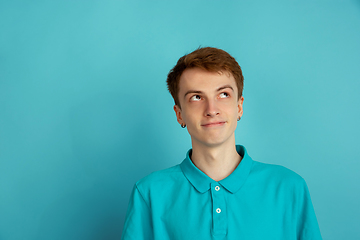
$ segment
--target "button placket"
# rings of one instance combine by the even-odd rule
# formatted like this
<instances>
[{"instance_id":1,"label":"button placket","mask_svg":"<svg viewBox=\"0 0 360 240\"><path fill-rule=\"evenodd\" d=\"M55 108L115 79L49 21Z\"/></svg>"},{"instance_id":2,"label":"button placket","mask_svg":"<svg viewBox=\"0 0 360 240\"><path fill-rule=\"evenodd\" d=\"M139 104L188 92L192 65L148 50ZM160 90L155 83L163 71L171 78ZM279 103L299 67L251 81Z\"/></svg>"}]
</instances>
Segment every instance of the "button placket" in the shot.
<instances>
[{"instance_id":1,"label":"button placket","mask_svg":"<svg viewBox=\"0 0 360 240\"><path fill-rule=\"evenodd\" d=\"M212 183L211 186L212 204L213 220L212 231L214 235L225 235L227 232L227 216L226 212L225 191L220 187L218 183Z\"/></svg>"}]
</instances>

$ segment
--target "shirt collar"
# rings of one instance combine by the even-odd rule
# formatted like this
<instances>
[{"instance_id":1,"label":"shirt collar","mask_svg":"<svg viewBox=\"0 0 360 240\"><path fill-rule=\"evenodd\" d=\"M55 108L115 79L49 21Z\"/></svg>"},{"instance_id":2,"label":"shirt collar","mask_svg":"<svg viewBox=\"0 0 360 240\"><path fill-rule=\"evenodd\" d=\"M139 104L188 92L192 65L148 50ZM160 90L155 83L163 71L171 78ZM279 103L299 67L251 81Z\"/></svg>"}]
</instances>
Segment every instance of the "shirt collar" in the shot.
<instances>
[{"instance_id":1,"label":"shirt collar","mask_svg":"<svg viewBox=\"0 0 360 240\"><path fill-rule=\"evenodd\" d=\"M238 153L243 157L240 163L237 167L229 176L222 180L217 182L230 192L233 193L237 192L241 188L245 182L250 172L253 160L251 158L247 153L245 147L241 145L236 145L236 149ZM192 149L187 152L186 157L180 165L181 169L185 176L189 181L200 193L204 193L210 189L211 183L217 183L194 165L190 158L191 153Z\"/></svg>"}]
</instances>

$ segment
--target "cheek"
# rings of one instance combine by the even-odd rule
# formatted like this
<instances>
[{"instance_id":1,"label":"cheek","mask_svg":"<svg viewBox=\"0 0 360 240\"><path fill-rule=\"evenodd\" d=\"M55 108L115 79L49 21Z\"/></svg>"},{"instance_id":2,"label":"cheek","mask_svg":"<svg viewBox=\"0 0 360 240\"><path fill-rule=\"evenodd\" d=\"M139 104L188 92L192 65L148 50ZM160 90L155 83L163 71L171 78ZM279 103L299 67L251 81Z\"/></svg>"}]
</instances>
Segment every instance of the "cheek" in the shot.
<instances>
[{"instance_id":1,"label":"cheek","mask_svg":"<svg viewBox=\"0 0 360 240\"><path fill-rule=\"evenodd\" d=\"M192 125L196 124L196 118L193 117L195 116L189 115L185 117L184 120L189 127L191 128Z\"/></svg>"},{"instance_id":2,"label":"cheek","mask_svg":"<svg viewBox=\"0 0 360 240\"><path fill-rule=\"evenodd\" d=\"M191 114L190 114L187 112L183 111L182 114L182 120L187 124L185 125L190 125L191 121Z\"/></svg>"},{"instance_id":3,"label":"cheek","mask_svg":"<svg viewBox=\"0 0 360 240\"><path fill-rule=\"evenodd\" d=\"M226 109L226 112L230 113L231 115L239 113L238 112L238 107L237 103L231 102L226 102L228 103L224 103L223 108L224 109Z\"/></svg>"},{"instance_id":4,"label":"cheek","mask_svg":"<svg viewBox=\"0 0 360 240\"><path fill-rule=\"evenodd\" d=\"M184 108L182 112L182 116L184 120L191 121L192 121L197 118L200 114L201 113L201 109L200 104L193 104L192 106Z\"/></svg>"}]
</instances>

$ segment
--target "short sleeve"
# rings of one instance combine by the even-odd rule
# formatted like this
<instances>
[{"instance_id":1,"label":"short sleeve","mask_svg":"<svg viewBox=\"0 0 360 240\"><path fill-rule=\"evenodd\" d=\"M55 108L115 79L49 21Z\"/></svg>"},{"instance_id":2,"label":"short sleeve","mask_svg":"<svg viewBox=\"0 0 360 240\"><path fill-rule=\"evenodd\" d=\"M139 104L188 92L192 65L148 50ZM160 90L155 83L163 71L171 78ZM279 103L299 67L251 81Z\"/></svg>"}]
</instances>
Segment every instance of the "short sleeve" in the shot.
<instances>
[{"instance_id":1,"label":"short sleeve","mask_svg":"<svg viewBox=\"0 0 360 240\"><path fill-rule=\"evenodd\" d=\"M298 208L299 212L297 226L298 234L298 240L320 240L322 239L319 228L315 213L310 196L310 194L307 186L304 180L300 191L298 199Z\"/></svg>"},{"instance_id":2,"label":"short sleeve","mask_svg":"<svg viewBox=\"0 0 360 240\"><path fill-rule=\"evenodd\" d=\"M152 224L150 209L147 202L144 199L136 185L135 185L132 192L129 203L121 239L124 240L149 240L153 239Z\"/></svg>"}]
</instances>

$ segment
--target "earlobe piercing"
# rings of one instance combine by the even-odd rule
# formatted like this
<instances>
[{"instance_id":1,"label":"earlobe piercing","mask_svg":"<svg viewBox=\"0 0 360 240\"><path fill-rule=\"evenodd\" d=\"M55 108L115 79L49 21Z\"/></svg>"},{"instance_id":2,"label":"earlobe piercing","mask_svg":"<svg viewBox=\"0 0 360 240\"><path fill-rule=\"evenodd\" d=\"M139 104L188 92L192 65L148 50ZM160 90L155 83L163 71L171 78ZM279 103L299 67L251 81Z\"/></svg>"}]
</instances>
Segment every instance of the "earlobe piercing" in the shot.
<instances>
[{"instance_id":1,"label":"earlobe piercing","mask_svg":"<svg viewBox=\"0 0 360 240\"><path fill-rule=\"evenodd\" d=\"M186 127L186 124L181 124L181 127L184 128Z\"/></svg>"},{"instance_id":2,"label":"earlobe piercing","mask_svg":"<svg viewBox=\"0 0 360 240\"><path fill-rule=\"evenodd\" d=\"M240 115L237 119L238 122L241 118Z\"/></svg>"}]
</instances>

